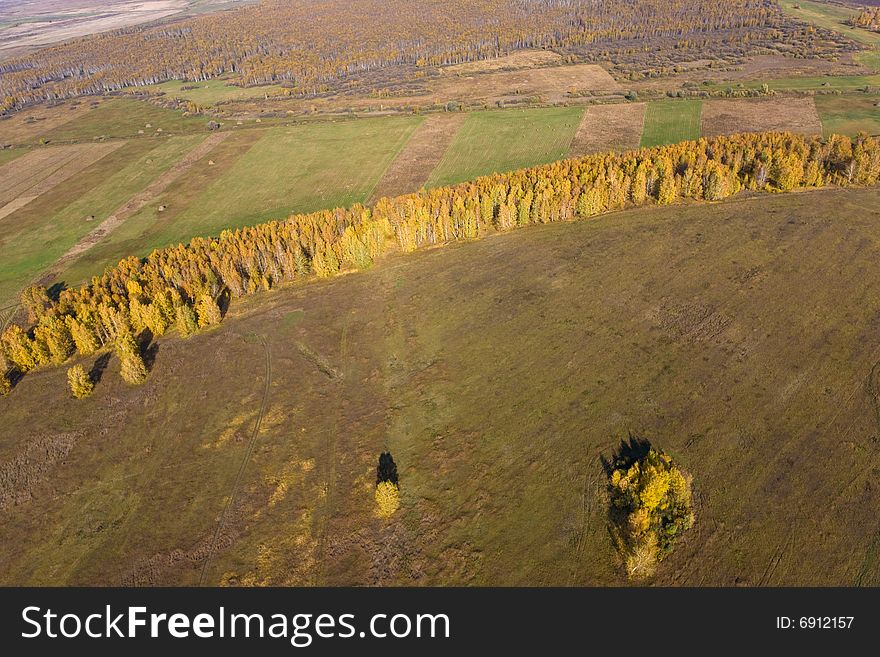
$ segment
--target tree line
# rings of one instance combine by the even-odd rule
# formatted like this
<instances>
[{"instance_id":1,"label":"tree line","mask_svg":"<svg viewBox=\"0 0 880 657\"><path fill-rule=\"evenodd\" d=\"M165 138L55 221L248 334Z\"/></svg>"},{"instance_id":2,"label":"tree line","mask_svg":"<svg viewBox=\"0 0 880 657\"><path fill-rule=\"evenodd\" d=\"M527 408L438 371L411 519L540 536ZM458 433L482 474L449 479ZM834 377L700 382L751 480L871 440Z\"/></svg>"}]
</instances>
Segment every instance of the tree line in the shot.
<instances>
[{"instance_id":1,"label":"tree line","mask_svg":"<svg viewBox=\"0 0 880 657\"><path fill-rule=\"evenodd\" d=\"M834 135L826 138L779 132L715 137L622 153L605 153L479 178L473 181L377 201L372 208L362 205L321 211L221 233L217 238L194 238L189 244L157 249L144 258L128 257L79 288L65 289L52 299L43 287L29 287L21 297L30 317L24 325L12 324L0 337L5 366L23 374L36 367L66 362L74 353L86 356L109 347L120 357L123 376L131 383L143 382L147 375L135 337L160 336L174 329L184 337L222 322L222 308L236 298L311 277L328 278L344 270L365 269L390 249L411 251L434 244L470 239L523 226L585 218L624 208L689 200L718 201L742 191L786 191L806 187L873 185L880 179L880 146L875 138Z\"/></svg>"},{"instance_id":2,"label":"tree line","mask_svg":"<svg viewBox=\"0 0 880 657\"><path fill-rule=\"evenodd\" d=\"M266 0L235 10L197 16L156 26L133 27L78 39L0 62L0 112L41 102L153 84L175 79L198 81L224 76L239 85L284 84L301 97L329 91L344 80L360 79L389 67L433 67L496 57L523 48L565 48L605 60L614 60L615 53L636 58L661 49L691 60L702 52L745 54L792 41L792 25L771 0L394 0Z\"/></svg>"}]
</instances>

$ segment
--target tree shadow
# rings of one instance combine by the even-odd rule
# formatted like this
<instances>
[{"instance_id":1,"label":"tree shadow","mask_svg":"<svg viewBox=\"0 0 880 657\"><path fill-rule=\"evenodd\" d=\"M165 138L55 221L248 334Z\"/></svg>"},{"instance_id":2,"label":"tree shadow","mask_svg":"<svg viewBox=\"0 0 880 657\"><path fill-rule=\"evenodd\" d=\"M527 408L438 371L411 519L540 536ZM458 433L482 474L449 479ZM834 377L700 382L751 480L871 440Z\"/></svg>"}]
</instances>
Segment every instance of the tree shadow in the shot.
<instances>
[{"instance_id":1,"label":"tree shadow","mask_svg":"<svg viewBox=\"0 0 880 657\"><path fill-rule=\"evenodd\" d=\"M396 464L390 452L384 452L380 454L377 470L377 485L386 481L398 486L398 474Z\"/></svg>"},{"instance_id":2,"label":"tree shadow","mask_svg":"<svg viewBox=\"0 0 880 657\"><path fill-rule=\"evenodd\" d=\"M647 456L652 447L651 443L646 439L634 435L630 432L627 439L621 441L619 446L609 460L602 456L601 461L603 469L610 479L615 469L627 469L637 461Z\"/></svg>"},{"instance_id":3,"label":"tree shadow","mask_svg":"<svg viewBox=\"0 0 880 657\"><path fill-rule=\"evenodd\" d=\"M101 381L103 374L109 363L112 354L108 352L99 356L96 360L89 372L89 377L93 384L97 385Z\"/></svg>"},{"instance_id":4,"label":"tree shadow","mask_svg":"<svg viewBox=\"0 0 880 657\"><path fill-rule=\"evenodd\" d=\"M46 291L49 298L54 302L58 302L61 292L67 289L67 284L63 281L58 281L47 288Z\"/></svg>"},{"instance_id":5,"label":"tree shadow","mask_svg":"<svg viewBox=\"0 0 880 657\"><path fill-rule=\"evenodd\" d=\"M151 371L159 351L159 344L153 341L154 335L149 329L144 329L138 337L137 342L145 366L148 371Z\"/></svg>"}]
</instances>

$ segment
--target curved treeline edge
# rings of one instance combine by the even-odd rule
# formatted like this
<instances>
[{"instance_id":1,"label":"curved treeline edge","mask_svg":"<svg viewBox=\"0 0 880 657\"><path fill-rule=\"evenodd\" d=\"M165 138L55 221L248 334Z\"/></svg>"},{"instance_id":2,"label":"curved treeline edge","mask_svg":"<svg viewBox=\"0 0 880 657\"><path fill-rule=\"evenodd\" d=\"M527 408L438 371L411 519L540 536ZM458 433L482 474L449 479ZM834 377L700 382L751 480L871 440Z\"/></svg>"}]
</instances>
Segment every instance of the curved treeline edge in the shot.
<instances>
[{"instance_id":1,"label":"curved treeline edge","mask_svg":"<svg viewBox=\"0 0 880 657\"><path fill-rule=\"evenodd\" d=\"M0 338L7 376L1 381L8 392L10 380L40 365L62 364L75 353L88 355L109 346L121 357L125 379L137 384L146 377L133 336L160 336L175 327L183 337L222 321L221 306L238 297L311 277L327 278L345 270L367 268L391 248L409 251L435 244L469 239L526 225L574 220L628 207L671 203L684 199L718 201L744 190L773 192L813 187L875 185L880 177L880 145L873 137L861 136L853 140L845 136L813 137L780 132L719 137L622 153L605 153L481 178L466 183L380 200L371 208L361 205L292 216L288 219L220 233L217 238L195 238L188 244L154 250L147 258L129 257L80 288L64 290L52 301L43 287L27 288L21 298L30 312L30 326L11 325Z\"/></svg>"}]
</instances>

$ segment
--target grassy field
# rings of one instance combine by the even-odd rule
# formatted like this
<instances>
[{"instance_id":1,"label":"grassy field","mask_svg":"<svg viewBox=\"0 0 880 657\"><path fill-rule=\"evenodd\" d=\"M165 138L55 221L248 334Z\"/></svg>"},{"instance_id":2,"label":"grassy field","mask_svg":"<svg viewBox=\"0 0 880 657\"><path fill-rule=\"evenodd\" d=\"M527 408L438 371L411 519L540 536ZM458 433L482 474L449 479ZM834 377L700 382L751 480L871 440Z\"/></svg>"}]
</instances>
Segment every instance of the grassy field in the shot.
<instances>
[{"instance_id":1,"label":"grassy field","mask_svg":"<svg viewBox=\"0 0 880 657\"><path fill-rule=\"evenodd\" d=\"M274 95L283 92L282 86L271 85L248 88L228 85L226 80L215 79L200 82L170 81L159 84L133 88L132 91L139 91L162 92L168 96L193 102L202 107L209 107L225 101L255 99L264 98L266 94Z\"/></svg>"},{"instance_id":2,"label":"grassy field","mask_svg":"<svg viewBox=\"0 0 880 657\"><path fill-rule=\"evenodd\" d=\"M780 0L779 4L785 12L794 17L809 23L835 31L861 43L875 47L880 47L880 34L865 29L852 27L845 23L848 19L858 13L856 9L835 4L813 2L809 0Z\"/></svg>"},{"instance_id":3,"label":"grassy field","mask_svg":"<svg viewBox=\"0 0 880 657\"><path fill-rule=\"evenodd\" d=\"M422 119L418 117L396 117L244 131L233 135L149 204L72 265L63 275L64 280L78 280L99 272L127 255L144 254L157 247L189 240L192 236L218 234L222 229L247 225L274 218L283 218L294 212L303 212L349 205L366 200L386 168L402 148ZM165 211L159 212L159 205L166 205Z\"/></svg>"},{"instance_id":4,"label":"grassy field","mask_svg":"<svg viewBox=\"0 0 880 657\"><path fill-rule=\"evenodd\" d=\"M701 133L701 120L702 100L688 100L686 101L662 101L649 103L646 109L644 125L641 141L641 146L646 147L680 142L699 138Z\"/></svg>"},{"instance_id":5,"label":"grassy field","mask_svg":"<svg viewBox=\"0 0 880 657\"><path fill-rule=\"evenodd\" d=\"M835 190L618 213L589 221L529 228L490 239L392 258L367 272L271 293L236 304L220 328L188 339L162 338L145 386L124 386L111 358L93 397L81 402L68 397L64 368L32 373L1 400L0 537L17 549L0 551L1 584L455 584L604 585L625 583L607 535L601 464L630 433L651 441L693 475L697 523L651 581L659 585L879 585L878 520L864 511L880 505L876 374L880 190ZM389 448L399 466L402 508L389 522L372 515L377 454Z\"/></svg>"},{"instance_id":6,"label":"grassy field","mask_svg":"<svg viewBox=\"0 0 880 657\"><path fill-rule=\"evenodd\" d=\"M735 84L723 83L705 85L706 89L712 91L723 90L760 89L764 83L773 91L812 91L819 92L831 90L847 93L864 91L866 87L880 87L880 74L876 75L826 76L812 76L768 79L743 82Z\"/></svg>"},{"instance_id":7,"label":"grassy field","mask_svg":"<svg viewBox=\"0 0 880 657\"><path fill-rule=\"evenodd\" d=\"M29 151L22 149L0 149L0 165L6 164Z\"/></svg>"},{"instance_id":8,"label":"grassy field","mask_svg":"<svg viewBox=\"0 0 880 657\"><path fill-rule=\"evenodd\" d=\"M818 96L814 99L823 125L823 131L826 135L834 133L856 136L860 131L873 135L880 135L880 107L877 106L880 101L880 95L828 96Z\"/></svg>"},{"instance_id":9,"label":"grassy field","mask_svg":"<svg viewBox=\"0 0 880 657\"><path fill-rule=\"evenodd\" d=\"M166 139L156 143L140 140L127 144L90 167L2 220L3 233L0 239L0 308L16 300L20 290L32 282L81 238L88 233L134 194L142 189L205 137L199 135ZM66 279L70 283L78 283L83 279ZM86 221L88 216L94 216L94 220Z\"/></svg>"},{"instance_id":10,"label":"grassy field","mask_svg":"<svg viewBox=\"0 0 880 657\"><path fill-rule=\"evenodd\" d=\"M574 108L550 108L477 112L469 114L446 153L429 178L427 186L432 187L452 184L488 174L513 170L565 158L580 123L584 109Z\"/></svg>"},{"instance_id":11,"label":"grassy field","mask_svg":"<svg viewBox=\"0 0 880 657\"><path fill-rule=\"evenodd\" d=\"M125 98L113 98L102 102L100 106L77 119L64 124L41 135L40 139L46 139L52 142L90 140L99 137L131 137L139 135L139 131L143 130L143 135L207 132L206 126L209 119L202 116L184 116L182 112L158 107L146 102Z\"/></svg>"}]
</instances>

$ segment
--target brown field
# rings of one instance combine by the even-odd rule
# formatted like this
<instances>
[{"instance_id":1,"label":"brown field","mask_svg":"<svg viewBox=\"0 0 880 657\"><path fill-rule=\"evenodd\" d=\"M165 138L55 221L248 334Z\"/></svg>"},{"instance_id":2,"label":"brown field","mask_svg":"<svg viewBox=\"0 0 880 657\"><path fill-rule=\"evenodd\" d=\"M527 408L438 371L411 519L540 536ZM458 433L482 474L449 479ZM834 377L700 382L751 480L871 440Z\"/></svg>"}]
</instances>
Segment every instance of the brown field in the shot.
<instances>
[{"instance_id":1,"label":"brown field","mask_svg":"<svg viewBox=\"0 0 880 657\"><path fill-rule=\"evenodd\" d=\"M501 57L453 65L441 68L440 73L448 75L465 75L511 69L529 69L537 67L559 65L562 61L562 56L552 51L546 50L524 50Z\"/></svg>"},{"instance_id":2,"label":"brown field","mask_svg":"<svg viewBox=\"0 0 880 657\"><path fill-rule=\"evenodd\" d=\"M123 385L116 358L96 363L101 379L91 399L75 400L67 394L64 367L30 373L0 405L0 543L0 584L347 584L618 585L627 583L608 537L600 456L608 457L631 431L672 455L694 479L697 523L650 582L661 585L878 585L877 519L868 512L880 503L877 401L879 191L833 190L623 212L580 222L534 227L474 242L389 258L365 273L289 288L236 303L220 328L183 340L167 335L149 350L152 371L145 386ZM399 466L402 508L389 522L375 517L372 494L377 455L390 448Z\"/></svg>"},{"instance_id":3,"label":"brown field","mask_svg":"<svg viewBox=\"0 0 880 657\"><path fill-rule=\"evenodd\" d=\"M376 187L369 200L370 204L382 197L391 197L417 191L424 185L452 142L457 132L467 117L467 113L456 113L432 114L426 118L385 172Z\"/></svg>"},{"instance_id":4,"label":"brown field","mask_svg":"<svg viewBox=\"0 0 880 657\"><path fill-rule=\"evenodd\" d=\"M93 164L106 155L121 146L125 142L86 144L36 149L25 155L0 167L0 217L10 213L4 209L7 205L23 197L33 199L46 192ZM19 207L24 204L19 201Z\"/></svg>"},{"instance_id":5,"label":"brown field","mask_svg":"<svg viewBox=\"0 0 880 657\"><path fill-rule=\"evenodd\" d=\"M133 1L107 0L103 3L93 2L77 2L73 5L57 0L25 4L17 11L12 6L7 9L0 7L0 21L13 23L0 30L0 58L19 54L61 41L158 20L181 12L190 4L189 0L151 0Z\"/></svg>"},{"instance_id":6,"label":"brown field","mask_svg":"<svg viewBox=\"0 0 880 657\"><path fill-rule=\"evenodd\" d=\"M771 98L724 100L715 100L704 102L702 112L702 135L711 136L744 132L785 131L808 134L822 134L822 126L812 96L802 98Z\"/></svg>"},{"instance_id":7,"label":"brown field","mask_svg":"<svg viewBox=\"0 0 880 657\"><path fill-rule=\"evenodd\" d=\"M583 118L570 148L570 156L575 157L611 150L626 150L638 148L642 134L646 107L645 103L593 105L586 108Z\"/></svg>"}]
</instances>

